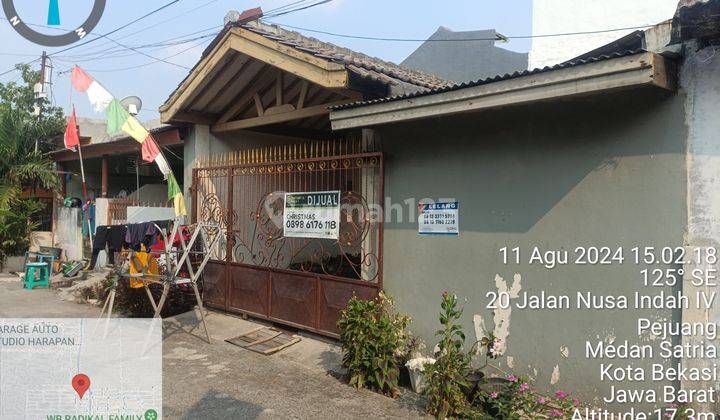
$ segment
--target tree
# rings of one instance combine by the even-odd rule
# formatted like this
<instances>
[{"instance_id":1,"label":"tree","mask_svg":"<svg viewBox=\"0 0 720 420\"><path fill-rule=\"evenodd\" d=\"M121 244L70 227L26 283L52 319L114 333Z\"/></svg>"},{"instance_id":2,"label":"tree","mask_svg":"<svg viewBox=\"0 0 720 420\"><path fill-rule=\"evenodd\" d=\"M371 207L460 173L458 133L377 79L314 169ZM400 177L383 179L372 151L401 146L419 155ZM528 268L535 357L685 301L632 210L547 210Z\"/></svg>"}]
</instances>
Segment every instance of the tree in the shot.
<instances>
[{"instance_id":1,"label":"tree","mask_svg":"<svg viewBox=\"0 0 720 420\"><path fill-rule=\"evenodd\" d=\"M13 229L0 229L0 261L9 252L18 252L17 245L25 240L32 226L30 222L31 216L40 208L20 198L23 187L38 186L48 189L57 189L60 182L52 161L44 153L54 148L50 140L58 137L64 132L65 122L61 108L51 106L44 98L43 109L39 119L33 112L35 104L34 86L40 79L39 72L31 70L28 65L18 65L17 69L21 72L23 83L0 83L0 225L6 227L13 224ZM17 215L27 219L27 224L17 228ZM35 151L35 140L39 141L40 149Z\"/></svg>"},{"instance_id":2,"label":"tree","mask_svg":"<svg viewBox=\"0 0 720 420\"><path fill-rule=\"evenodd\" d=\"M61 108L52 106L47 99L43 100L42 112L39 118L34 114L34 107L36 103L34 87L40 80L40 72L33 70L26 64L20 64L15 66L21 74L21 82L0 83L0 114L10 110L19 110L23 124L32 124L38 126L38 132L40 141L41 150L46 152L52 150L55 146L49 141L64 133L66 122Z\"/></svg>"}]
</instances>

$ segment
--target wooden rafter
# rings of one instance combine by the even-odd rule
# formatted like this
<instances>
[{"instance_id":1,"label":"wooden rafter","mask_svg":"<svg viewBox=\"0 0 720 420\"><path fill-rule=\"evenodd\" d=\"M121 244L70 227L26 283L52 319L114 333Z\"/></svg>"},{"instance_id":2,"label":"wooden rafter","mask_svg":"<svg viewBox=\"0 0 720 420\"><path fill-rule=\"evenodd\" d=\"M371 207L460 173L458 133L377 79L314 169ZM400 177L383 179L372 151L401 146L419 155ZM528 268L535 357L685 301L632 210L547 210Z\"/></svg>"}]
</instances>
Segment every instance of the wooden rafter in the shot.
<instances>
[{"instance_id":1,"label":"wooden rafter","mask_svg":"<svg viewBox=\"0 0 720 420\"><path fill-rule=\"evenodd\" d=\"M232 49L224 42L220 42L212 54L207 56L196 68L188 79L179 87L171 98L160 108L162 122L168 122L172 121L174 116L183 108L187 105L187 101L200 86L208 77L218 64ZM224 40L228 39L227 35Z\"/></svg>"},{"instance_id":2,"label":"wooden rafter","mask_svg":"<svg viewBox=\"0 0 720 420\"><path fill-rule=\"evenodd\" d=\"M296 108L298 109L302 109L304 107L305 101L307 95L309 83L307 80L303 80L302 83L301 89L299 95L297 104Z\"/></svg>"},{"instance_id":3,"label":"wooden rafter","mask_svg":"<svg viewBox=\"0 0 720 420\"><path fill-rule=\"evenodd\" d=\"M262 101L258 93L256 91L253 96L256 109L257 113L257 116L261 117L264 113L264 109Z\"/></svg>"},{"instance_id":4,"label":"wooden rafter","mask_svg":"<svg viewBox=\"0 0 720 420\"><path fill-rule=\"evenodd\" d=\"M270 115L223 123L216 124L211 127L211 131L219 133L240 130L260 126L280 123L329 114L329 107L346 104L354 101L349 99L332 102L305 108L298 110Z\"/></svg>"},{"instance_id":5,"label":"wooden rafter","mask_svg":"<svg viewBox=\"0 0 720 420\"><path fill-rule=\"evenodd\" d=\"M254 98L255 93L265 88L269 85L271 85L274 80L274 74L271 72L266 72L262 74L259 74L252 83L256 88L256 90L247 92L235 101L233 105L227 110L223 114L218 121L218 123L224 123L229 121L249 104Z\"/></svg>"},{"instance_id":6,"label":"wooden rafter","mask_svg":"<svg viewBox=\"0 0 720 420\"><path fill-rule=\"evenodd\" d=\"M291 74L301 77L328 88L346 88L348 84L348 71L342 66L316 57L311 54L301 52L296 49L277 43L277 45L268 39L248 31L242 31L248 34L248 38L238 36L228 39L231 48L279 68Z\"/></svg>"},{"instance_id":7,"label":"wooden rafter","mask_svg":"<svg viewBox=\"0 0 720 420\"><path fill-rule=\"evenodd\" d=\"M277 79L276 82L275 89L276 97L276 101L275 105L279 107L280 106L284 105L283 98L283 92L284 88L283 83L283 74L282 70L278 69Z\"/></svg>"},{"instance_id":8,"label":"wooden rafter","mask_svg":"<svg viewBox=\"0 0 720 420\"><path fill-rule=\"evenodd\" d=\"M265 73L267 67L264 63L253 60L250 61L243 71L237 75L229 85L218 96L214 97L208 105L208 110L220 113L223 111L227 104L234 100L239 95L247 90L249 86L253 86L256 81Z\"/></svg>"},{"instance_id":9,"label":"wooden rafter","mask_svg":"<svg viewBox=\"0 0 720 420\"><path fill-rule=\"evenodd\" d=\"M270 83L262 86L256 86L254 89L258 95L260 102L263 106L263 115L274 113L276 108L275 104L276 98L276 79L273 79ZM251 104L248 105L240 109L238 113L232 118L229 121L242 119L257 116L257 108ZM292 82L297 78L286 78L284 83ZM290 88L289 86L285 86L286 90ZM267 72L274 74L271 70Z\"/></svg>"},{"instance_id":10,"label":"wooden rafter","mask_svg":"<svg viewBox=\"0 0 720 420\"><path fill-rule=\"evenodd\" d=\"M207 106L209 102L219 94L225 91L228 87L245 68L250 58L241 54L235 54L222 68L217 74L218 76L212 80L202 89L198 93L194 98L190 100L187 109L202 109Z\"/></svg>"}]
</instances>

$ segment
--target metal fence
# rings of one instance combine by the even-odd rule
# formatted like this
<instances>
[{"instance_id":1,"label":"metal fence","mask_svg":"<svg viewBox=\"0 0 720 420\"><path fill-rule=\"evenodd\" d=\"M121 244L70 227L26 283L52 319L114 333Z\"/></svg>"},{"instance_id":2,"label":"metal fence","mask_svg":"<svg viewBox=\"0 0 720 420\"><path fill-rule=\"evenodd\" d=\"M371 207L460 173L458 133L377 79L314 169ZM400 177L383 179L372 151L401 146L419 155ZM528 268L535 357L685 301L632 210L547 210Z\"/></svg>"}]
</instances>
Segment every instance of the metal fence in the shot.
<instances>
[{"instance_id":1,"label":"metal fence","mask_svg":"<svg viewBox=\"0 0 720 420\"><path fill-rule=\"evenodd\" d=\"M215 222L223 227L222 245L205 274L205 299L210 305L230 311L238 311L333 336L337 335L336 321L339 313L353 294L368 298L374 296L382 286L382 233L383 155L360 141L343 140L330 142L313 142L242 151L214 157L200 163L193 173L193 220ZM282 219L285 192L315 192L320 191L341 191L339 239L288 238L283 235Z\"/></svg>"},{"instance_id":2,"label":"metal fence","mask_svg":"<svg viewBox=\"0 0 720 420\"><path fill-rule=\"evenodd\" d=\"M167 203L162 202L160 203L153 203L141 202L137 200L128 198L116 198L108 200L107 225L119 225L127 223L127 211L128 207L138 206L147 207L154 207L163 208L172 207Z\"/></svg>"}]
</instances>

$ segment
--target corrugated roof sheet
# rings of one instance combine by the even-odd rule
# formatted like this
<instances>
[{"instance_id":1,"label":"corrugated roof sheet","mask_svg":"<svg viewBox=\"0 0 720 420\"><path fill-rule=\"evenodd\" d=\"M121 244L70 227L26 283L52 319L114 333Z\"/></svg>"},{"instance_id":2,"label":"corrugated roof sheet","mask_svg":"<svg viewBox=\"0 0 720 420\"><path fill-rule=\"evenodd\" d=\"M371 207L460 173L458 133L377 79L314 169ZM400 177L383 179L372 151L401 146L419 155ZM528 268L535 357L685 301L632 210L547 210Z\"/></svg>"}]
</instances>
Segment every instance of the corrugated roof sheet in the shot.
<instances>
[{"instance_id":1,"label":"corrugated roof sheet","mask_svg":"<svg viewBox=\"0 0 720 420\"><path fill-rule=\"evenodd\" d=\"M515 72L511 74L499 75L490 78L480 79L476 81L468 82L430 89L418 92L364 101L359 101L340 106L332 107L333 110L339 110L355 108L370 105L420 97L453 91L512 79L541 73L563 69L632 55L647 52L643 49L620 52L583 59L565 62L557 65L529 70Z\"/></svg>"}]
</instances>

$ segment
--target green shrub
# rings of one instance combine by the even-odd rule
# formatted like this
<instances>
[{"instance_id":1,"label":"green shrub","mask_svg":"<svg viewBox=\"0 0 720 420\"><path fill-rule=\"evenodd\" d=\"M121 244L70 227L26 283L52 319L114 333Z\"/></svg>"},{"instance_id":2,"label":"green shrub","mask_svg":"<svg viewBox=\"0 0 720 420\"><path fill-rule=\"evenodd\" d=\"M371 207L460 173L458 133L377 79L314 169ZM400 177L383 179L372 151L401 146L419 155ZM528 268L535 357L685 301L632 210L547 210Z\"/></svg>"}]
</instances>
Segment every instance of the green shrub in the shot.
<instances>
[{"instance_id":1,"label":"green shrub","mask_svg":"<svg viewBox=\"0 0 720 420\"><path fill-rule=\"evenodd\" d=\"M32 216L41 210L44 205L37 200L29 199L19 199L13 201L10 209L0 209L0 266L4 265L5 260L9 256L17 256L22 255L28 250L30 241L30 234L39 224L32 222Z\"/></svg>"},{"instance_id":2,"label":"green shrub","mask_svg":"<svg viewBox=\"0 0 720 420\"><path fill-rule=\"evenodd\" d=\"M438 318L443 328L437 331L436 335L440 340L438 344L439 353L434 364L426 364L425 369L425 376L426 386L424 393L427 397L427 412L434 415L438 418L455 417L466 417L471 409L466 396L466 392L470 386L467 379L471 371L471 356L463 351L465 336L461 326L454 322L462 317L462 309L457 309L457 297L446 292L442 294L441 312Z\"/></svg>"},{"instance_id":3,"label":"green shrub","mask_svg":"<svg viewBox=\"0 0 720 420\"><path fill-rule=\"evenodd\" d=\"M393 397L397 394L399 371L399 361L396 355L404 346L407 335L405 330L410 322L410 318L396 314L393 309L393 301L381 292L378 298L371 300L364 300L354 297L350 300L346 309L342 311L338 324L343 352L343 364L348 370L349 384L358 388L369 388Z\"/></svg>"}]
</instances>

